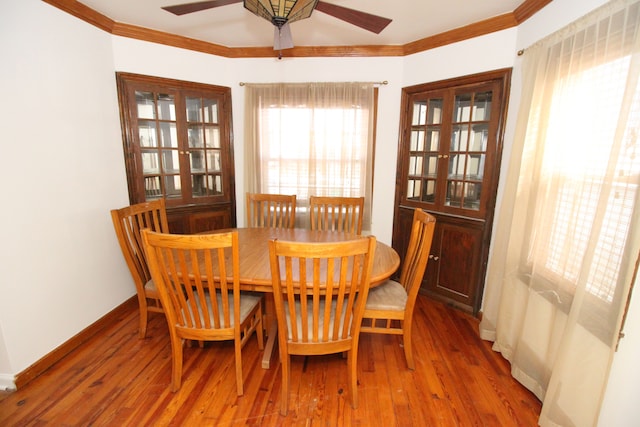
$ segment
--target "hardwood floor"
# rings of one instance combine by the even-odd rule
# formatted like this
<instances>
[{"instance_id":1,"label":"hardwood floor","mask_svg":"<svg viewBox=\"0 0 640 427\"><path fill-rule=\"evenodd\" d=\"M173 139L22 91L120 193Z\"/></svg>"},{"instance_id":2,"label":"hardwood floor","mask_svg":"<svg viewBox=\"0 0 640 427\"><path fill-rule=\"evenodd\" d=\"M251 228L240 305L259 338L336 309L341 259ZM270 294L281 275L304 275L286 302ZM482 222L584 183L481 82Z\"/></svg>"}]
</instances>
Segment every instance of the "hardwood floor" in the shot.
<instances>
[{"instance_id":1,"label":"hardwood floor","mask_svg":"<svg viewBox=\"0 0 640 427\"><path fill-rule=\"evenodd\" d=\"M182 388L176 393L170 392L171 358L167 327L163 315L151 315L146 340L137 338L138 317L135 307L44 373L14 393L0 393L0 426L141 426L145 425L224 426L499 426L536 426L541 406L537 398L511 377L509 364L485 342L478 337L478 319L419 295L415 316L414 343L416 371L407 370L399 337L363 334L358 359L359 409L351 409L346 394L346 360L337 355L292 359L289 413L286 418L279 415L281 373L277 360L270 370L262 369L256 339L252 338L243 351L244 396L236 397L233 349L232 342L207 344L203 350L196 346L185 348Z\"/></svg>"}]
</instances>

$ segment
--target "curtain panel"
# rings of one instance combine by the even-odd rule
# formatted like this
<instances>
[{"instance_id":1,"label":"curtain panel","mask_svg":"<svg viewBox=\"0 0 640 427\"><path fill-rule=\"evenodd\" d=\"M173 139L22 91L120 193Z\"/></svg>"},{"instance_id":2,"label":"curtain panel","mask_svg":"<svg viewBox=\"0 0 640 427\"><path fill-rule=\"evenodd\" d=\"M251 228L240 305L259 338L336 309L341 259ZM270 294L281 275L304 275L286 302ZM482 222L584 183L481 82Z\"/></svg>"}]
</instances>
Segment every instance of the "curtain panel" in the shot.
<instances>
[{"instance_id":1,"label":"curtain panel","mask_svg":"<svg viewBox=\"0 0 640 427\"><path fill-rule=\"evenodd\" d=\"M295 83L245 84L245 181L248 192L280 194L296 194L298 214L296 220L297 227L308 227L308 202L311 195L322 196L365 197L363 230L371 230L371 205L372 193L375 96L373 83Z\"/></svg>"},{"instance_id":2,"label":"curtain panel","mask_svg":"<svg viewBox=\"0 0 640 427\"><path fill-rule=\"evenodd\" d=\"M640 142L638 135L640 128L640 0L614 0L525 50L523 61L523 89L514 142L487 275L480 333L483 339L494 341L493 348L511 362L513 376L538 396L543 403L539 424L543 426L592 426L596 425L627 302L635 277L640 244Z\"/></svg>"}]
</instances>

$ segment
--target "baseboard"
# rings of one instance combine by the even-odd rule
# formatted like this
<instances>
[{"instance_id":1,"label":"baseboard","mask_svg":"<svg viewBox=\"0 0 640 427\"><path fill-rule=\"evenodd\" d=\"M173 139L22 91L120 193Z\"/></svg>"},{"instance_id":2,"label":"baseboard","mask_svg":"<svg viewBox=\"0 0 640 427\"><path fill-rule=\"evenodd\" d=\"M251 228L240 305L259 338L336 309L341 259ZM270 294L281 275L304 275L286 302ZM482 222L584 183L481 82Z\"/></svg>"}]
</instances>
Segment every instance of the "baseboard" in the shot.
<instances>
[{"instance_id":1,"label":"baseboard","mask_svg":"<svg viewBox=\"0 0 640 427\"><path fill-rule=\"evenodd\" d=\"M121 320L121 316L126 313L130 313L132 309L137 308L137 296L134 295L111 311L55 349L21 372L17 374L11 383L12 389L19 389L45 371L88 340L101 330L108 326ZM0 378L0 387L4 386L4 378Z\"/></svg>"},{"instance_id":2,"label":"baseboard","mask_svg":"<svg viewBox=\"0 0 640 427\"><path fill-rule=\"evenodd\" d=\"M455 300L451 298L445 296L438 293L421 288L418 293L438 302L442 303L447 306L467 313L477 318L477 315L474 316L472 307L468 305Z\"/></svg>"},{"instance_id":3,"label":"baseboard","mask_svg":"<svg viewBox=\"0 0 640 427\"><path fill-rule=\"evenodd\" d=\"M0 374L0 391L12 391L16 390L15 380L13 375L5 374Z\"/></svg>"}]
</instances>

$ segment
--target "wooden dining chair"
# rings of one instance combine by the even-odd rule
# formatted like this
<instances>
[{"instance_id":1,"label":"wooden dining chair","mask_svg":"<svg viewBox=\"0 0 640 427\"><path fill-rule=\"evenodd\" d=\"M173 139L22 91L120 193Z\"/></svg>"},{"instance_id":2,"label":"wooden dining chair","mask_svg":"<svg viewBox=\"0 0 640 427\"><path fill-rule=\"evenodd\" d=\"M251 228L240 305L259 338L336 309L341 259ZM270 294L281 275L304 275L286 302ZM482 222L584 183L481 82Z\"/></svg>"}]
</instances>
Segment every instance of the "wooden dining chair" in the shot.
<instances>
[{"instance_id":1,"label":"wooden dining chair","mask_svg":"<svg viewBox=\"0 0 640 427\"><path fill-rule=\"evenodd\" d=\"M165 312L169 328L172 353L172 372L171 391L177 391L181 384L184 340L213 341L233 340L235 345L235 366L237 395L243 395L243 383L241 350L254 332L257 336L259 350L264 348L262 319L263 296L256 293L240 293L238 231L233 231L209 234L187 235L176 235L143 230L142 235L151 274L156 284Z\"/></svg>"},{"instance_id":2,"label":"wooden dining chair","mask_svg":"<svg viewBox=\"0 0 640 427\"><path fill-rule=\"evenodd\" d=\"M259 193L246 193L247 227L293 228L295 229L296 195L269 194Z\"/></svg>"},{"instance_id":3,"label":"wooden dining chair","mask_svg":"<svg viewBox=\"0 0 640 427\"><path fill-rule=\"evenodd\" d=\"M141 203L118 209L111 210L111 216L120 247L135 284L139 308L139 335L141 339L145 338L149 312L163 313L158 293L149 271L144 251L140 231L145 228L155 231L168 233L169 231L164 199L157 200Z\"/></svg>"},{"instance_id":4,"label":"wooden dining chair","mask_svg":"<svg viewBox=\"0 0 640 427\"><path fill-rule=\"evenodd\" d=\"M413 313L417 297L427 264L436 222L434 217L420 209L415 209L413 217L409 242L399 281L389 280L371 289L366 302L361 329L362 333L376 333L402 335L405 357L409 369L415 369L412 347L412 325Z\"/></svg>"},{"instance_id":5,"label":"wooden dining chair","mask_svg":"<svg viewBox=\"0 0 640 427\"><path fill-rule=\"evenodd\" d=\"M342 231L354 233L360 235L362 232L364 209L364 197L330 197L310 196L310 221L312 230Z\"/></svg>"},{"instance_id":6,"label":"wooden dining chair","mask_svg":"<svg viewBox=\"0 0 640 427\"><path fill-rule=\"evenodd\" d=\"M376 243L375 236L354 240L326 243L308 243L270 240L269 250L273 292L278 329L278 338L282 375L280 414L287 415L290 383L290 355L320 355L338 353L347 353L348 376L348 387L352 407L357 409L357 357L361 320L369 287Z\"/></svg>"}]
</instances>

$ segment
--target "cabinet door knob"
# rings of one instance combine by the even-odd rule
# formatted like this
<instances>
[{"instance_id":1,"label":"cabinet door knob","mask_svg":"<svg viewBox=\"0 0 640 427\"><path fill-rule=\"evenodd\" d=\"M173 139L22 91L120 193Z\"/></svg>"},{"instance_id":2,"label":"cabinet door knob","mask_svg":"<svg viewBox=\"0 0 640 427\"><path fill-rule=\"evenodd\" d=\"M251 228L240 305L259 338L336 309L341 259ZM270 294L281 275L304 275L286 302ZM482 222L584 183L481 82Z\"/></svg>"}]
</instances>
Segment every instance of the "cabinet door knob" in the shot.
<instances>
[{"instance_id":1,"label":"cabinet door knob","mask_svg":"<svg viewBox=\"0 0 640 427\"><path fill-rule=\"evenodd\" d=\"M436 262L439 258L438 256L434 256L433 258Z\"/></svg>"}]
</instances>

